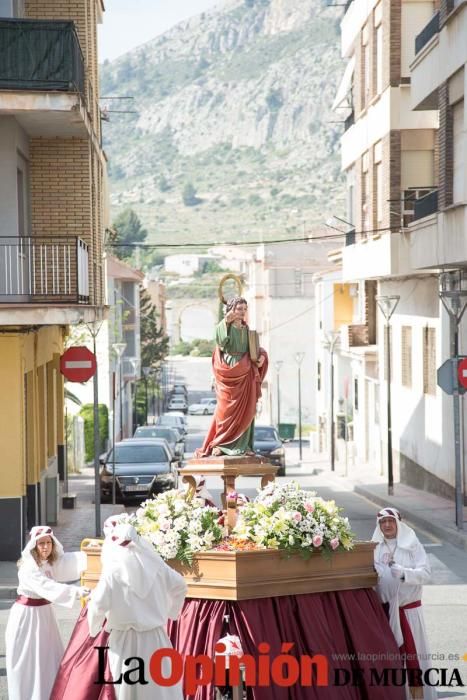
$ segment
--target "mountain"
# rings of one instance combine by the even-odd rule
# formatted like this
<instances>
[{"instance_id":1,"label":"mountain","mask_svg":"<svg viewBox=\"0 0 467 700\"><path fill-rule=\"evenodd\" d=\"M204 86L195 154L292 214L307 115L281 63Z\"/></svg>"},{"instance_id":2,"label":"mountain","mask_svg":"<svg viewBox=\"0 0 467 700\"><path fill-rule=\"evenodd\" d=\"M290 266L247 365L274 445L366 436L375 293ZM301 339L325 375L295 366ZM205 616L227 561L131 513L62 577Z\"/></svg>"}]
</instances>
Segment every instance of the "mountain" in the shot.
<instances>
[{"instance_id":1,"label":"mountain","mask_svg":"<svg viewBox=\"0 0 467 700\"><path fill-rule=\"evenodd\" d=\"M232 0L182 23L140 47L101 67L101 96L133 96L133 100L108 100L109 122L104 124L104 145L110 161L112 215L127 205L135 208L154 242L179 243L191 240L199 243L267 239L302 234L331 214L343 214L344 184L340 171L339 138L343 129L330 109L343 68L339 53L339 10L325 6L322 0ZM136 113L118 114L119 109Z\"/></svg>"}]
</instances>

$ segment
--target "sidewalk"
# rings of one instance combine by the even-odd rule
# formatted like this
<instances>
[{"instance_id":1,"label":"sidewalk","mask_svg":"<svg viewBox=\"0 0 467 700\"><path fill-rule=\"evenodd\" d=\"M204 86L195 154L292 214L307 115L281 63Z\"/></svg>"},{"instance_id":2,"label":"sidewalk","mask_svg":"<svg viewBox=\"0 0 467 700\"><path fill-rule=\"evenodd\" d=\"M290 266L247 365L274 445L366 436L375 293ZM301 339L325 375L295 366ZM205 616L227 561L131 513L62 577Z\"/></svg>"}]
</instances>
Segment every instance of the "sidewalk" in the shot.
<instances>
[{"instance_id":1,"label":"sidewalk","mask_svg":"<svg viewBox=\"0 0 467 700\"><path fill-rule=\"evenodd\" d=\"M70 475L69 480L69 492L77 495L75 509L61 509L60 514L60 525L52 526L54 533L66 551L79 550L81 541L87 537L95 537L94 478L94 469L92 467L83 469L79 475ZM0 599L10 599L16 597L17 575L17 566L15 562L0 562ZM124 505L101 504L101 525L111 514L124 512Z\"/></svg>"},{"instance_id":2,"label":"sidewalk","mask_svg":"<svg viewBox=\"0 0 467 700\"><path fill-rule=\"evenodd\" d=\"M423 530L444 542L447 542L461 549L467 550L467 507L464 507L464 531L459 531L455 524L455 501L399 483L394 483L394 496L387 496L387 479L369 465L348 465L346 475L344 463L336 463L334 473L330 469L330 463L327 455L312 455L307 444L304 442L303 457L300 470L304 475L313 474L341 488L349 489L366 498L378 507L393 506L399 510L407 522ZM298 441L294 441L288 445L287 452L292 461L298 461Z\"/></svg>"}]
</instances>

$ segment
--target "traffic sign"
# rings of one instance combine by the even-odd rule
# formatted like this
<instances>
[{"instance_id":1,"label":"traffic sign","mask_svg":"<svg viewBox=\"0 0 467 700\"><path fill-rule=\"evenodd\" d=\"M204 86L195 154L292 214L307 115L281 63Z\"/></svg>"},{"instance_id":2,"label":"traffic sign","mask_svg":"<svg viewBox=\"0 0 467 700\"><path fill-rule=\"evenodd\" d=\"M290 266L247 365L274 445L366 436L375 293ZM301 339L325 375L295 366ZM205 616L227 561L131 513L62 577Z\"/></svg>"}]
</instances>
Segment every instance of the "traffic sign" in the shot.
<instances>
[{"instance_id":1,"label":"traffic sign","mask_svg":"<svg viewBox=\"0 0 467 700\"><path fill-rule=\"evenodd\" d=\"M458 364L457 370L458 374L458 379L461 386L467 389L467 358L463 358Z\"/></svg>"},{"instance_id":2,"label":"traffic sign","mask_svg":"<svg viewBox=\"0 0 467 700\"><path fill-rule=\"evenodd\" d=\"M454 389L457 388L460 394L464 394L467 387L467 358L463 357L451 358L447 359L437 370L437 384L444 392L450 395L454 394ZM464 365L464 370L466 373L464 380L465 384L459 384L460 378L459 372L462 365ZM457 387L454 386L454 371L456 371L459 380L457 383Z\"/></svg>"},{"instance_id":3,"label":"traffic sign","mask_svg":"<svg viewBox=\"0 0 467 700\"><path fill-rule=\"evenodd\" d=\"M67 349L60 359L60 370L69 382L85 382L95 374L97 366L96 357L86 346L74 346Z\"/></svg>"}]
</instances>

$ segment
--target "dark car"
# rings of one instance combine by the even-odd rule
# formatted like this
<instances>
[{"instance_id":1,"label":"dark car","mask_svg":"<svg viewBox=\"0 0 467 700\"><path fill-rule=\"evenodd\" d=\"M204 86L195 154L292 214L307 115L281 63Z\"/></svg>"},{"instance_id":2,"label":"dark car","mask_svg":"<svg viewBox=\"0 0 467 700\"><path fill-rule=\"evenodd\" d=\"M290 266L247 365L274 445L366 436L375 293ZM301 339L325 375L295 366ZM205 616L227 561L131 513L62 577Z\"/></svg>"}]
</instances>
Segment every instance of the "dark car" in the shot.
<instances>
[{"instance_id":1,"label":"dark car","mask_svg":"<svg viewBox=\"0 0 467 700\"><path fill-rule=\"evenodd\" d=\"M286 470L285 450L282 442L278 435L277 430L272 426L255 426L254 431L254 448L255 452L270 459L273 464L279 467L277 474L279 476L285 476Z\"/></svg>"},{"instance_id":2,"label":"dark car","mask_svg":"<svg viewBox=\"0 0 467 700\"><path fill-rule=\"evenodd\" d=\"M133 438L115 444L115 469L116 495L124 499L134 497L150 497L158 491L177 487L178 474L176 468L178 461L171 452L165 440L152 438L146 439ZM102 466L100 482L102 500L112 498L113 465L114 461L113 448L111 449L103 460L101 460Z\"/></svg>"},{"instance_id":3,"label":"dark car","mask_svg":"<svg viewBox=\"0 0 467 700\"><path fill-rule=\"evenodd\" d=\"M137 428L134 434L134 438L156 438L165 439L174 454L178 459L180 463L183 458L184 452L184 444L179 431L170 427L158 425L154 425L150 426L141 426Z\"/></svg>"},{"instance_id":4,"label":"dark car","mask_svg":"<svg viewBox=\"0 0 467 700\"><path fill-rule=\"evenodd\" d=\"M174 384L171 393L171 395L180 395L185 397L186 398L188 394L188 393L186 385L182 384Z\"/></svg>"}]
</instances>

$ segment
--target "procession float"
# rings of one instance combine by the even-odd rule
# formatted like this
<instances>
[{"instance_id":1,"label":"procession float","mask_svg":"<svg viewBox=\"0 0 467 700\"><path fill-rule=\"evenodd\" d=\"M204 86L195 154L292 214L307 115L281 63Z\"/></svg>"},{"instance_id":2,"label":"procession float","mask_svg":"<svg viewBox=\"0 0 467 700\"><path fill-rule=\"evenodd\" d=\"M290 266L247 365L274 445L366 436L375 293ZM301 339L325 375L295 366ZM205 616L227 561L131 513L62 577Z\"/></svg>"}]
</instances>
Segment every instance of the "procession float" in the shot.
<instances>
[{"instance_id":1,"label":"procession float","mask_svg":"<svg viewBox=\"0 0 467 700\"><path fill-rule=\"evenodd\" d=\"M398 664L399 652L382 607L373 589L377 580L373 564L373 542L356 542L349 522L336 504L302 488L297 482L278 483L275 478L277 467L253 453L252 439L257 401L267 369L267 354L259 345L257 335L245 324L246 302L239 293L227 303L220 287L220 298L227 311L216 329L217 346L212 359L218 405L203 445L179 472L185 490L164 492L145 502L128 519L166 561L184 576L189 589L181 616L169 624L169 637L182 659L198 659L196 687L185 687L186 698L197 700L224 698L260 700L329 700L342 699L403 700L406 690L388 682L388 675ZM228 653L238 657L242 672L219 686L215 676L203 672L203 663L219 654L218 640L231 640ZM89 557L83 584L93 589L100 576L100 548L98 540L84 540L82 547ZM262 485L251 502L237 491L236 479L247 476L259 476ZM222 485L220 502L216 505L204 486L206 477L220 477ZM302 660L318 658L323 659L324 668L303 674ZM254 660L254 672L241 659Z\"/></svg>"}]
</instances>

